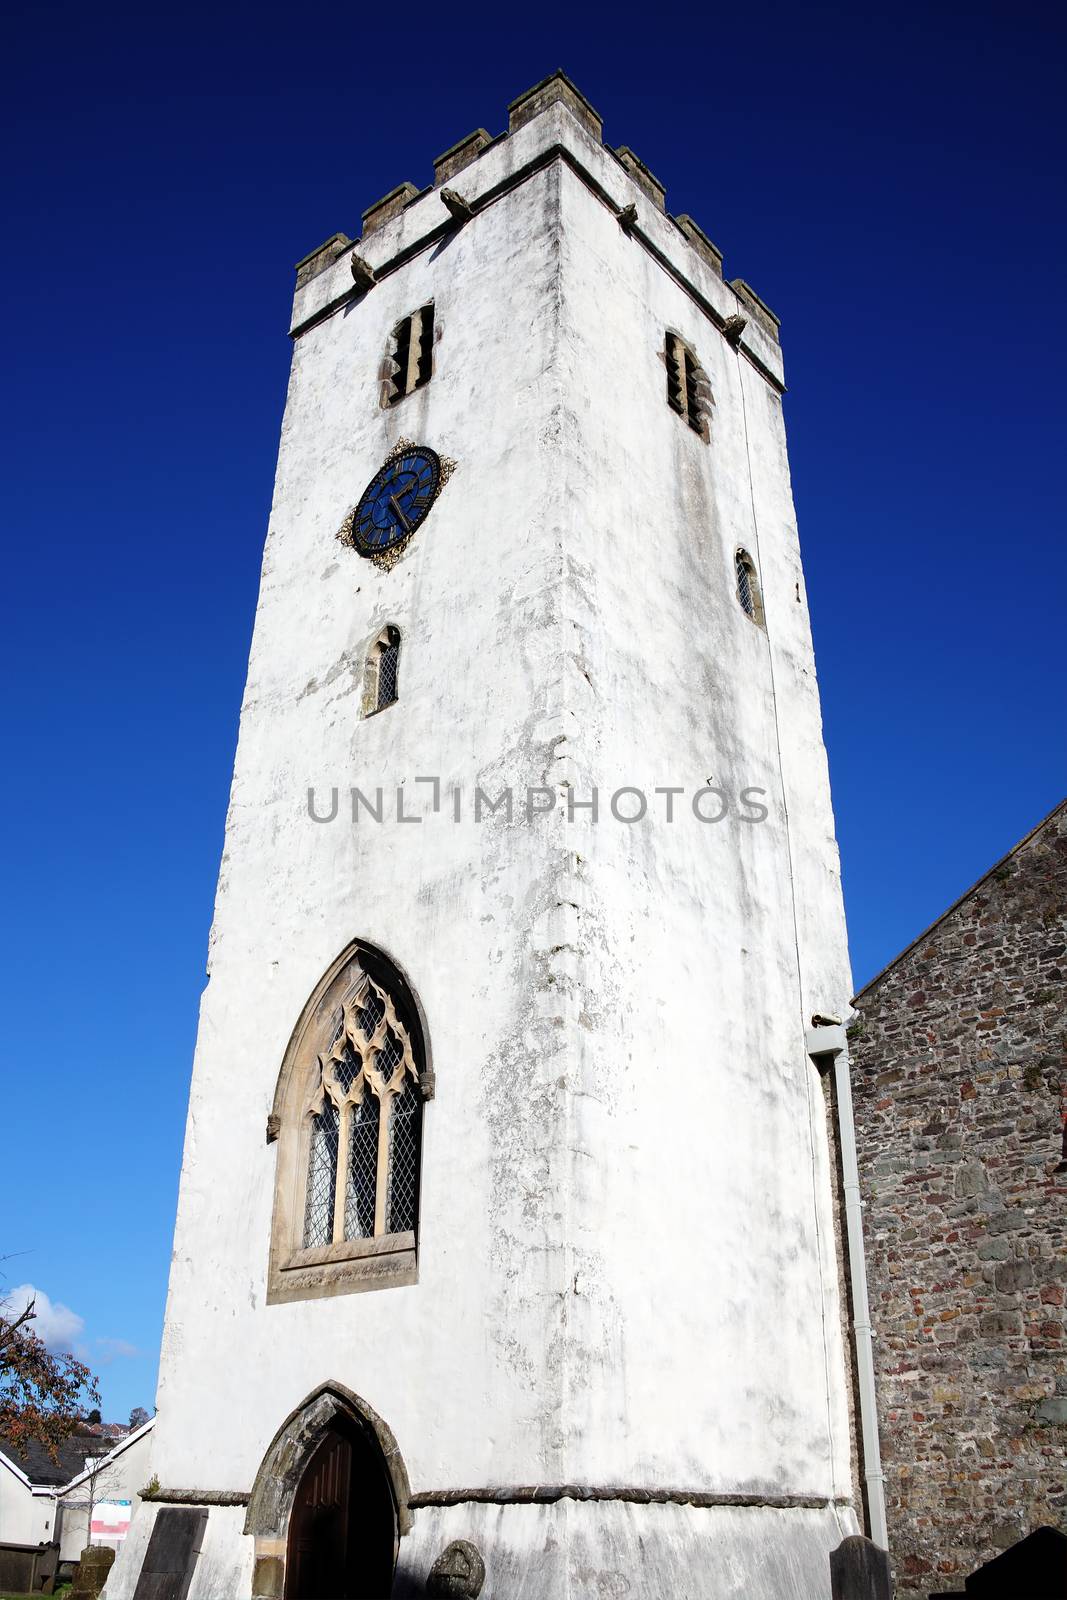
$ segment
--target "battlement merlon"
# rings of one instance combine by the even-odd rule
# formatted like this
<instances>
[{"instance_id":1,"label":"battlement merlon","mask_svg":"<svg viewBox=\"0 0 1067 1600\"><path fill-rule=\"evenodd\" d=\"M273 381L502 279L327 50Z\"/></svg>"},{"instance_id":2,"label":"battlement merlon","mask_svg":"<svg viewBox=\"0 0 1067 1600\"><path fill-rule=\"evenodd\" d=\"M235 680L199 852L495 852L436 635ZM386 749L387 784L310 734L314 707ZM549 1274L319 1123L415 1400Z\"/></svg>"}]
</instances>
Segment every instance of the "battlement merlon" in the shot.
<instances>
[{"instance_id":1,"label":"battlement merlon","mask_svg":"<svg viewBox=\"0 0 1067 1600\"><path fill-rule=\"evenodd\" d=\"M290 334L295 338L342 308L434 245L458 226L477 226L478 213L527 181L555 159L565 162L595 199L613 213L635 248L644 249L693 299L711 323L779 391L785 390L777 318L744 279L723 280L721 253L690 215L670 216L665 209L665 189L628 146L614 150L602 141L600 116L565 74L557 71L510 104L508 132L492 138L484 128L476 130L434 160L434 184L418 191L412 183L402 183L363 212L363 235L357 240L337 233L299 263Z\"/></svg>"}]
</instances>

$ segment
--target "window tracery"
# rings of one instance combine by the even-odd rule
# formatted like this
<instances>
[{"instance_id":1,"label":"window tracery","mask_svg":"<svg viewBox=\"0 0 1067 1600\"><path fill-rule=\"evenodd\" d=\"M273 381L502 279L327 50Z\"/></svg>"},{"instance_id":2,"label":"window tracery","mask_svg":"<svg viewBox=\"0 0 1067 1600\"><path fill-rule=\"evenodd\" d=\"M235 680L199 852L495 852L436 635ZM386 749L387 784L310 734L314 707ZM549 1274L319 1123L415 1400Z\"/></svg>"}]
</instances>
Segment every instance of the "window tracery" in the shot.
<instances>
[{"instance_id":1,"label":"window tracery","mask_svg":"<svg viewBox=\"0 0 1067 1600\"><path fill-rule=\"evenodd\" d=\"M278 1301L415 1280L423 1111L434 1081L426 1063L424 1036L417 1005L401 974L374 948L358 940L334 965L309 1000L286 1053L268 1126L268 1141L279 1141L268 1299Z\"/></svg>"},{"instance_id":2,"label":"window tracery","mask_svg":"<svg viewBox=\"0 0 1067 1600\"><path fill-rule=\"evenodd\" d=\"M308 1248L360 1238L372 1238L414 1230L418 1144L414 1123L421 1103L417 1093L419 1078L409 1035L388 993L367 974L357 999L343 1002L340 1024L330 1050L319 1056L319 1077L306 1109L312 1123L303 1242Z\"/></svg>"}]
</instances>

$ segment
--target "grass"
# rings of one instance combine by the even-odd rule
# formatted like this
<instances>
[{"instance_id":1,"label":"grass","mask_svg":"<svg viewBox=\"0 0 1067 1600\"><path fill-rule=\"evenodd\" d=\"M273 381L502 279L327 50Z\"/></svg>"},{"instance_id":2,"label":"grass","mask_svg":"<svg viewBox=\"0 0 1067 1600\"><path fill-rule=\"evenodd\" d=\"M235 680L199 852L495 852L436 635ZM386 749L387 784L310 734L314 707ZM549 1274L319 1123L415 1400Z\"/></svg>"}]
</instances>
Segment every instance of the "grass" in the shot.
<instances>
[{"instance_id":1,"label":"grass","mask_svg":"<svg viewBox=\"0 0 1067 1600\"><path fill-rule=\"evenodd\" d=\"M42 1600L40 1592L32 1593L17 1593L6 1591L0 1593L0 1600ZM65 1584L55 1590L55 1596L60 1600L71 1593L72 1584Z\"/></svg>"}]
</instances>

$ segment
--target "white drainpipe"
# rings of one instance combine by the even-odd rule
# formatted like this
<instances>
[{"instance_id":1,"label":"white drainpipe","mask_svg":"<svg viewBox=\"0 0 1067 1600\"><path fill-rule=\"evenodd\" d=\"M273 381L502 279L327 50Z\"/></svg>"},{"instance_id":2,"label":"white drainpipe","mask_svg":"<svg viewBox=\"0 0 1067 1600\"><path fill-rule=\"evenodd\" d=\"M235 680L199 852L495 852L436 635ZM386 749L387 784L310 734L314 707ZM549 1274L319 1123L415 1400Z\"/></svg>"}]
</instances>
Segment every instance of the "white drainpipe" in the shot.
<instances>
[{"instance_id":1,"label":"white drainpipe","mask_svg":"<svg viewBox=\"0 0 1067 1600\"><path fill-rule=\"evenodd\" d=\"M820 1021L807 1032L807 1051L813 1058L832 1055L835 1080L838 1134L842 1167L853 1320L854 1347L858 1382L862 1448L871 1537L874 1543L888 1550L888 1540L875 1393L875 1379L862 1224L862 1212L853 1115L846 1030L841 1024L825 1024Z\"/></svg>"}]
</instances>

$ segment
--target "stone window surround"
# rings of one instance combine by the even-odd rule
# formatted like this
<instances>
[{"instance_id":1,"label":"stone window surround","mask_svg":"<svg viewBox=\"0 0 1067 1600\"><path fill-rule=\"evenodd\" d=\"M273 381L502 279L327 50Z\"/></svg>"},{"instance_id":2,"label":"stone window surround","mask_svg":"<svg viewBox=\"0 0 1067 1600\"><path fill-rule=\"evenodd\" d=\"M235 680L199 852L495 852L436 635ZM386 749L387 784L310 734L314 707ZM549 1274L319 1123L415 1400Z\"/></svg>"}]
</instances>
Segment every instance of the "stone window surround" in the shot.
<instances>
[{"instance_id":1,"label":"stone window surround","mask_svg":"<svg viewBox=\"0 0 1067 1600\"><path fill-rule=\"evenodd\" d=\"M384 704L379 704L379 667L383 652L389 645L395 645L399 653L402 643L402 636L399 628L394 624L387 624L377 632L365 651L365 662L361 706L361 718L366 719L390 708L398 702L398 694Z\"/></svg>"},{"instance_id":2,"label":"stone window surround","mask_svg":"<svg viewBox=\"0 0 1067 1600\"><path fill-rule=\"evenodd\" d=\"M710 381L691 344L672 326L667 330L661 355L668 377L668 405L706 444L710 442L710 422L713 403ZM677 405L670 397L672 377L680 392ZM691 409L689 401L690 386L695 400L695 408ZM692 375L687 374L686 361L692 366Z\"/></svg>"},{"instance_id":3,"label":"stone window surround","mask_svg":"<svg viewBox=\"0 0 1067 1600\"><path fill-rule=\"evenodd\" d=\"M436 347L441 331L433 297L428 301L400 319L390 330L387 349L380 372L381 385L380 404L382 409L391 409L430 382L436 369ZM423 355L422 348L424 328L427 316L429 320L428 349L428 370L422 375ZM407 351L403 371L397 358L401 337L407 331Z\"/></svg>"},{"instance_id":4,"label":"stone window surround","mask_svg":"<svg viewBox=\"0 0 1067 1600\"><path fill-rule=\"evenodd\" d=\"M417 1283L417 1239L415 1231L342 1241L307 1249L302 1243L312 1122L306 1112L313 1075L319 1070L318 1055L323 1045L324 1022L335 1008L335 991L339 980L356 957L401 995L413 1027L413 1046L419 1065L419 1080L423 1101L433 1098L433 1079L421 1009L403 971L378 948L360 939L352 941L324 973L303 1010L286 1049L267 1126L267 1143L278 1142L266 1300L272 1304Z\"/></svg>"},{"instance_id":5,"label":"stone window surround","mask_svg":"<svg viewBox=\"0 0 1067 1600\"><path fill-rule=\"evenodd\" d=\"M762 629L766 630L766 622L760 582L755 560L745 547L738 545L734 553L735 583L735 594L740 608L749 621ZM741 592L741 570L743 566L746 575L751 605L751 610L745 607Z\"/></svg>"}]
</instances>

